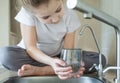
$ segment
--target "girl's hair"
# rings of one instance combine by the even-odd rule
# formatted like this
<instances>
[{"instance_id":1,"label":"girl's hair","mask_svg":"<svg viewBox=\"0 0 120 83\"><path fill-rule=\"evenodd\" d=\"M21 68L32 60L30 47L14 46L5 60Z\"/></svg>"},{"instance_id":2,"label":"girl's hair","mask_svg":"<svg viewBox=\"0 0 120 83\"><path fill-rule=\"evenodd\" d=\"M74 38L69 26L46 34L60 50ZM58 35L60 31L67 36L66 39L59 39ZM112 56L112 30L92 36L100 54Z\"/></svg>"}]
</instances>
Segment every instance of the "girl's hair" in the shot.
<instances>
[{"instance_id":1,"label":"girl's hair","mask_svg":"<svg viewBox=\"0 0 120 83\"><path fill-rule=\"evenodd\" d=\"M25 8L26 9L31 11L32 6L34 8L40 7L39 6L42 4L48 4L50 0L16 0L16 9L19 10L21 9L18 7L22 7L21 6ZM65 3L67 1L65 0L61 0Z\"/></svg>"},{"instance_id":2,"label":"girl's hair","mask_svg":"<svg viewBox=\"0 0 120 83\"><path fill-rule=\"evenodd\" d=\"M31 7L37 8L38 7L42 4L48 4L49 2L49 0L20 0L21 7L22 5L24 8L29 10Z\"/></svg>"}]
</instances>

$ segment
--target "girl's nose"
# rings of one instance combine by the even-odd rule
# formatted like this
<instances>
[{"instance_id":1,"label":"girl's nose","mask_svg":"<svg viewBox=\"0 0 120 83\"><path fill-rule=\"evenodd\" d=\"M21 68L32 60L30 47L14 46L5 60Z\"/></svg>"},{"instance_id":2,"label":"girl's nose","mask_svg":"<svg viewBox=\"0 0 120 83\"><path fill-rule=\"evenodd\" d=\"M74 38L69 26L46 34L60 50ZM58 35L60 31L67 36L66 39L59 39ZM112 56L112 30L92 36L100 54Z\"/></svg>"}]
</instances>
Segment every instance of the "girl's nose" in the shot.
<instances>
[{"instance_id":1,"label":"girl's nose","mask_svg":"<svg viewBox=\"0 0 120 83\"><path fill-rule=\"evenodd\" d=\"M59 22L60 18L59 16L54 16L55 17L52 17L51 21L53 22L51 23L55 23Z\"/></svg>"}]
</instances>

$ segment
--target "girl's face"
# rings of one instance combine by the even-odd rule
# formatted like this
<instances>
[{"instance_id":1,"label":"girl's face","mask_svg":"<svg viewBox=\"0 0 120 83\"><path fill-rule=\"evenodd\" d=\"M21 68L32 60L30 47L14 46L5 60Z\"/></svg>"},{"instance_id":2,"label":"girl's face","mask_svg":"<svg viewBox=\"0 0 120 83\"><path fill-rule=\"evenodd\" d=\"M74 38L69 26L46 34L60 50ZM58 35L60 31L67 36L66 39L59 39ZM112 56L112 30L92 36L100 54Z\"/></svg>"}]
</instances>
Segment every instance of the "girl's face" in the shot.
<instances>
[{"instance_id":1,"label":"girl's face","mask_svg":"<svg viewBox=\"0 0 120 83\"><path fill-rule=\"evenodd\" d=\"M50 0L48 4L43 4L41 5L37 8L35 9L34 7L33 13L38 19L39 21L45 24L54 24L59 22L62 17L64 13L64 9L63 2L62 0Z\"/></svg>"}]
</instances>

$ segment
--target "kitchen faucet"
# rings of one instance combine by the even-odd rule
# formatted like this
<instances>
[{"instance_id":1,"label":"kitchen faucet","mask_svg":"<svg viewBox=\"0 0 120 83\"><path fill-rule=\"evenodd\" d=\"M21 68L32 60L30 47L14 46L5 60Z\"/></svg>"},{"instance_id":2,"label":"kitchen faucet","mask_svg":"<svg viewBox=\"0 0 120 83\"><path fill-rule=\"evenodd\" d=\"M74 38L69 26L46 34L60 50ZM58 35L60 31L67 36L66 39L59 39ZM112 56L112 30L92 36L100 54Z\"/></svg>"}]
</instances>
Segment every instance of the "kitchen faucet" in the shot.
<instances>
[{"instance_id":1,"label":"kitchen faucet","mask_svg":"<svg viewBox=\"0 0 120 83\"><path fill-rule=\"evenodd\" d=\"M67 6L69 9L73 9L83 13L85 13L89 15L93 18L95 18L95 19L111 26L115 29L116 35L116 60L117 58L116 63L117 65L114 67L110 67L106 68L103 72L104 73L110 69L115 69L116 70L116 74L115 83L120 83L120 21L117 19L111 16L106 13L94 8L92 8L92 7L87 5L80 0L67 0Z\"/></svg>"},{"instance_id":2,"label":"kitchen faucet","mask_svg":"<svg viewBox=\"0 0 120 83\"><path fill-rule=\"evenodd\" d=\"M94 32L92 28L92 27L87 24L83 25L83 26L79 33L80 36L83 35L84 31L87 29L89 29L91 32L93 37L98 50L99 54L99 63L97 67L97 64L93 64L93 66L88 70L90 71L94 68L98 71L98 75L99 79L102 79L103 70L102 72L103 68L102 67L102 55L100 50L99 45Z\"/></svg>"}]
</instances>

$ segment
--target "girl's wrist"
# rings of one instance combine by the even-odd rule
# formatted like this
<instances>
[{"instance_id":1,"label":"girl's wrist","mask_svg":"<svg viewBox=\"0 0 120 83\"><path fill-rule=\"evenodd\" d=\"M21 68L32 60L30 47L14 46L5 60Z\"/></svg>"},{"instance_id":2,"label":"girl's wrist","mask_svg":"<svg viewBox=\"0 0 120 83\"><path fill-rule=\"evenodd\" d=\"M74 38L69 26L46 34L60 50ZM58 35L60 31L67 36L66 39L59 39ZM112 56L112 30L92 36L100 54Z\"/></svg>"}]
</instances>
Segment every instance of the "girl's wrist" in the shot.
<instances>
[{"instance_id":1,"label":"girl's wrist","mask_svg":"<svg viewBox=\"0 0 120 83\"><path fill-rule=\"evenodd\" d=\"M48 65L52 66L54 63L54 58L51 58L50 56L48 63Z\"/></svg>"}]
</instances>

